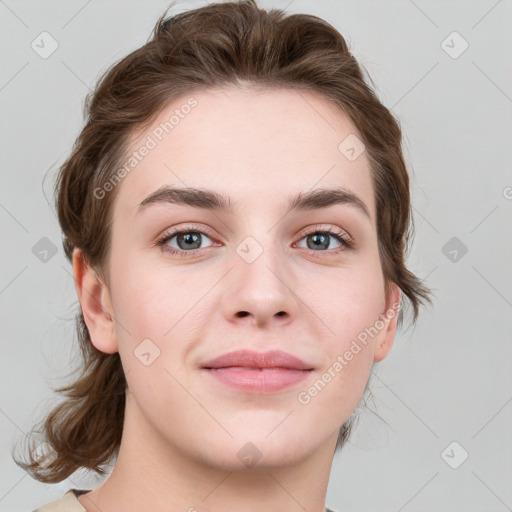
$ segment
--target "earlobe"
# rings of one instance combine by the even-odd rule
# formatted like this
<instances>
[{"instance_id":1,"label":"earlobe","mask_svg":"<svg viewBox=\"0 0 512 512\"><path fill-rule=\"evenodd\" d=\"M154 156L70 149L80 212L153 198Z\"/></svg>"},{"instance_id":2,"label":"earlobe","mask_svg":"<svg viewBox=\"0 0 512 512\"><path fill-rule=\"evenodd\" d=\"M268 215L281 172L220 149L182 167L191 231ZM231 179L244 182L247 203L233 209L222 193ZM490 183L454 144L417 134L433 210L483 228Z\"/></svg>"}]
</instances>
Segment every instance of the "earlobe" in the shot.
<instances>
[{"instance_id":1,"label":"earlobe","mask_svg":"<svg viewBox=\"0 0 512 512\"><path fill-rule=\"evenodd\" d=\"M374 362L380 361L388 355L392 347L396 333L400 303L401 293L402 293L399 287L394 282L391 286L391 290L386 300L386 306L385 310L382 314L380 319L383 325L376 340L374 356Z\"/></svg>"},{"instance_id":2,"label":"earlobe","mask_svg":"<svg viewBox=\"0 0 512 512\"><path fill-rule=\"evenodd\" d=\"M99 350L105 353L114 353L118 351L118 346L114 322L112 315L112 307L110 297L110 293L107 286L97 275L93 268L89 266L85 259L81 249L75 248L72 256L75 287L80 303L86 325L90 334L92 344Z\"/></svg>"}]
</instances>

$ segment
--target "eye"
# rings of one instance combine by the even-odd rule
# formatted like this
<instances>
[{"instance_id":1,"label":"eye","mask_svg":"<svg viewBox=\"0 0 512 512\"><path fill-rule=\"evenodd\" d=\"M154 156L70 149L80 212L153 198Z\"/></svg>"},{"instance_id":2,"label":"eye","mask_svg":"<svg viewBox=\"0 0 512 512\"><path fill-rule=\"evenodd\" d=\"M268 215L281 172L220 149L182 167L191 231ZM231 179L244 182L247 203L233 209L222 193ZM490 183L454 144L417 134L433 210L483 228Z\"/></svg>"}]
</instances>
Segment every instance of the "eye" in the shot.
<instances>
[{"instance_id":1,"label":"eye","mask_svg":"<svg viewBox=\"0 0 512 512\"><path fill-rule=\"evenodd\" d=\"M335 249L332 251L335 255L344 250L352 248L352 242L346 234L342 230L324 229L313 231L307 234L301 240L306 240L306 247L302 246L303 247L318 252L324 252L328 249ZM334 239L336 245L333 246L332 240Z\"/></svg>"},{"instance_id":2,"label":"eye","mask_svg":"<svg viewBox=\"0 0 512 512\"><path fill-rule=\"evenodd\" d=\"M186 256L196 250L206 248L201 244L206 240L204 239L211 241L210 237L205 233L195 228L185 228L173 230L169 233L165 233L158 241L156 245L160 246L163 251L182 256Z\"/></svg>"},{"instance_id":3,"label":"eye","mask_svg":"<svg viewBox=\"0 0 512 512\"><path fill-rule=\"evenodd\" d=\"M193 256L197 250L204 249L211 247L213 242L205 247L202 242L213 241L206 233L194 227L183 227L185 228L174 229L164 234L156 243L160 247L162 251L175 255L184 257ZM317 252L325 252L336 255L345 250L354 248L352 240L344 231L335 229L328 228L326 229L317 229L308 233L300 239L298 247L305 248ZM306 242L306 247L299 245L304 239Z\"/></svg>"}]
</instances>

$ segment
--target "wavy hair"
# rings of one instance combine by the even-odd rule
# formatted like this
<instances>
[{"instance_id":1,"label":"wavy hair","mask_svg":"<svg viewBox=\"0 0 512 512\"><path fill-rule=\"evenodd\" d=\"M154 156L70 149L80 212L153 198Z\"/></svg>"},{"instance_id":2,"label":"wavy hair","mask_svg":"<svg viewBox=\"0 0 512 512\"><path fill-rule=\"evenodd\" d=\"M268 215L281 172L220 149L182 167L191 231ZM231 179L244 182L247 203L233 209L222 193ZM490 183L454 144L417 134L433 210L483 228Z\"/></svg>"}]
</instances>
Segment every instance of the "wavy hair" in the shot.
<instances>
[{"instance_id":1,"label":"wavy hair","mask_svg":"<svg viewBox=\"0 0 512 512\"><path fill-rule=\"evenodd\" d=\"M413 232L408 173L402 151L402 135L399 123L373 92L369 77L351 53L344 38L333 26L316 16L261 9L254 0L242 0L238 2L222 2L170 16L167 10L158 20L147 42L105 71L85 101L84 113L85 123L67 159L60 168L55 186L55 198L65 255L71 261L74 248L80 248L86 260L107 283L112 207L117 188L99 200L94 191L109 181L120 166L133 132L147 126L175 98L195 90L244 85L318 92L337 103L352 120L362 137L370 163L377 215L377 231L380 257L386 290L394 283L402 290L401 301L412 309L414 324L421 304L430 303L430 290L407 268L405 259ZM40 482L58 483L79 469L86 468L102 474L118 452L123 430L126 382L119 354L106 354L93 347L79 304L76 331L82 358L79 377L68 385L54 390L65 397L29 435L41 434L48 451L28 450L28 462L14 460ZM348 440L354 418L353 414L340 429L336 450ZM402 306L398 318L399 327L403 321Z\"/></svg>"}]
</instances>

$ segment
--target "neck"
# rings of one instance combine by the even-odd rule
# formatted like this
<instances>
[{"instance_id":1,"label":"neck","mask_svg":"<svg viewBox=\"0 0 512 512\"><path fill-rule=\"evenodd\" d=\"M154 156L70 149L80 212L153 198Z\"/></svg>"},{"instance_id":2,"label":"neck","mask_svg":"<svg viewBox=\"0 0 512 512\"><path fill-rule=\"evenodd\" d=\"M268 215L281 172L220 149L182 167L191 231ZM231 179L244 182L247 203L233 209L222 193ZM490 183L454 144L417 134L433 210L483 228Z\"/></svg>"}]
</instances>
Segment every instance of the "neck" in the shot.
<instances>
[{"instance_id":1,"label":"neck","mask_svg":"<svg viewBox=\"0 0 512 512\"><path fill-rule=\"evenodd\" d=\"M111 474L103 484L77 499L88 512L133 512L143 510L152 510L160 512L238 512L242 509L247 512L285 511L290 512L324 512L326 494L337 435L337 431L328 441L306 459L293 464L266 466L259 464L251 468L214 467L187 452L185 448L171 444L153 431L142 415L131 395L127 393L124 428L119 454Z\"/></svg>"}]
</instances>

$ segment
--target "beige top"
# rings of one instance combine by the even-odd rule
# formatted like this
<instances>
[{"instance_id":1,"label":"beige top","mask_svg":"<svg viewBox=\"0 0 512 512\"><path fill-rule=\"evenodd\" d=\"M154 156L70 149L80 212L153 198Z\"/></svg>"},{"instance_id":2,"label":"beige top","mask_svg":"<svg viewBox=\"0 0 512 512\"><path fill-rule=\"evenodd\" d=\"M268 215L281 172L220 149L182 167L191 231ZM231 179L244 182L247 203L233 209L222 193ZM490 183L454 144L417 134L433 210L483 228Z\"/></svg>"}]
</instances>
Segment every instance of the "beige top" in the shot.
<instances>
[{"instance_id":1,"label":"beige top","mask_svg":"<svg viewBox=\"0 0 512 512\"><path fill-rule=\"evenodd\" d=\"M58 499L52 502L42 506L32 512L86 512L86 510L80 503L76 497L82 494L89 492L91 490L86 490L70 489L68 492Z\"/></svg>"},{"instance_id":2,"label":"beige top","mask_svg":"<svg viewBox=\"0 0 512 512\"><path fill-rule=\"evenodd\" d=\"M87 512L85 508L80 503L76 497L82 494L89 492L91 490L86 490L70 489L67 493L60 498L52 502L42 506L32 512ZM326 508L326 512L336 512L331 509Z\"/></svg>"}]
</instances>

